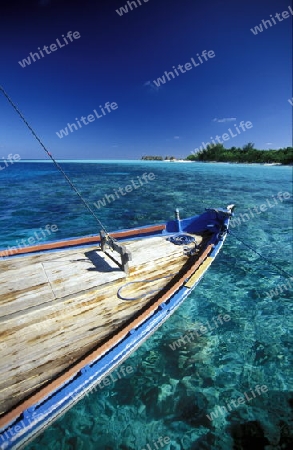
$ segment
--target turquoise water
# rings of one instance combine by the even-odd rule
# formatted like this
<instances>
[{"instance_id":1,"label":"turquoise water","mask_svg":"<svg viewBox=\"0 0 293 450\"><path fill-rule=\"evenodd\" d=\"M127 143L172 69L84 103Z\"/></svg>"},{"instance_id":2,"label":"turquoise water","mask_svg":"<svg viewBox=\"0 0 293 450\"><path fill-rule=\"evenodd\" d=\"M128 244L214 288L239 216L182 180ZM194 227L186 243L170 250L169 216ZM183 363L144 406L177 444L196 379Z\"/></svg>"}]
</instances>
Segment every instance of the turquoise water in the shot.
<instances>
[{"instance_id":1,"label":"turquoise water","mask_svg":"<svg viewBox=\"0 0 293 450\"><path fill-rule=\"evenodd\" d=\"M151 450L207 450L251 449L253 443L257 449L292 449L292 409L293 401L290 345L291 305L293 282L238 241L230 234L222 251L197 288L172 317L122 365L132 369L125 375L117 369L111 381L83 399L28 446L26 450L50 449ZM174 208L179 207L182 218L201 212L207 207L224 207L232 202L237 205L232 232L293 276L292 262L292 168L254 165L146 162L84 162L63 162L62 166L109 230L161 222L174 217ZM0 173L0 217L1 247L14 246L21 239L27 239L47 225L55 224L59 230L51 234L53 240L99 232L98 227L52 164L26 162L14 164ZM109 196L131 184L131 180L142 180L143 173L155 175L155 179L124 195ZM174 341L187 335L193 337L172 351ZM98 209L92 205L107 196L111 199ZM195 333L200 323L206 326L205 331Z\"/></svg>"}]
</instances>

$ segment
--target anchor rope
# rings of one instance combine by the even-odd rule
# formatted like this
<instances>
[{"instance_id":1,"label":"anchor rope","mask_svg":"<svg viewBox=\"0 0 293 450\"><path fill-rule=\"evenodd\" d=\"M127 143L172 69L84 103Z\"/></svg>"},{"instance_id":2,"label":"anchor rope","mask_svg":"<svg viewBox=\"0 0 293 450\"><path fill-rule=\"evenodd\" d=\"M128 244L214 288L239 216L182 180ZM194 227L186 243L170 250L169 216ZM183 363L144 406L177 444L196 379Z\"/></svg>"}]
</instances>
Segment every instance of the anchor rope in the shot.
<instances>
[{"instance_id":1,"label":"anchor rope","mask_svg":"<svg viewBox=\"0 0 293 450\"><path fill-rule=\"evenodd\" d=\"M228 232L230 234L233 236L240 242L262 258L264 260L276 268L281 272L286 275L286 277L292 278L292 275L291 275L287 272L274 263L269 259L265 257L248 244L243 241L233 232L229 229Z\"/></svg>"},{"instance_id":2,"label":"anchor rope","mask_svg":"<svg viewBox=\"0 0 293 450\"><path fill-rule=\"evenodd\" d=\"M149 280L140 280L129 282L120 287L117 293L117 297L123 300L127 301L131 301L138 300L160 291L161 289L162 288L150 290L136 297L124 297L121 295L121 291L127 286L131 284L138 283L149 283L157 281L162 279L169 278L173 277L173 275L166 275L168 276L164 276L157 278Z\"/></svg>"},{"instance_id":3,"label":"anchor rope","mask_svg":"<svg viewBox=\"0 0 293 450\"><path fill-rule=\"evenodd\" d=\"M75 192L78 196L84 205L110 239L114 241L114 237L110 236L106 229L88 203L83 197L79 191L52 155L47 149L41 140L27 121L23 115L7 93L1 85L0 89L8 101L20 117L31 132L36 140L37 140L43 149L52 161L56 167L61 173L64 177L70 186Z\"/></svg>"}]
</instances>

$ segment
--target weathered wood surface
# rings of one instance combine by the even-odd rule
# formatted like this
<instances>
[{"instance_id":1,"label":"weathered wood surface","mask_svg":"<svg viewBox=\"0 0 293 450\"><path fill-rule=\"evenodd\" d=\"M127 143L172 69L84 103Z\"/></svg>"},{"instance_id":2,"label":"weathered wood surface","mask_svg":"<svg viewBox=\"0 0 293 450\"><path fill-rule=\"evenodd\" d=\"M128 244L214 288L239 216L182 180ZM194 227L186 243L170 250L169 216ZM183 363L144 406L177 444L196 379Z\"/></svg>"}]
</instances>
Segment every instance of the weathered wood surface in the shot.
<instances>
[{"instance_id":1,"label":"weathered wood surface","mask_svg":"<svg viewBox=\"0 0 293 450\"><path fill-rule=\"evenodd\" d=\"M109 257L95 247L67 250L0 261L0 414L5 412L69 366L126 322L149 301L150 295L131 302L122 300L117 297L118 289L131 281L159 279L152 283L136 282L123 288L123 297L139 297L147 291L163 288L170 279L162 277L178 273L187 259L183 252L182 246L177 246L169 242L163 237L153 237L124 243L131 252L133 260L129 262L130 275L126 276Z\"/></svg>"}]
</instances>

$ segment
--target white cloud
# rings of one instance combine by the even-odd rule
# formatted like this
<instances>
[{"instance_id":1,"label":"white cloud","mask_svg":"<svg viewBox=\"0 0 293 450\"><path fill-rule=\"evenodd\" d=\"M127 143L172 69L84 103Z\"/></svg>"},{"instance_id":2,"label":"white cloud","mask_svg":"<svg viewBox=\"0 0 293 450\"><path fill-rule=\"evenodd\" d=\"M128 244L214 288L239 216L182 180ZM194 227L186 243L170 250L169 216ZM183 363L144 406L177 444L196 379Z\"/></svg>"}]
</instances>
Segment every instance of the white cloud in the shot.
<instances>
[{"instance_id":1,"label":"white cloud","mask_svg":"<svg viewBox=\"0 0 293 450\"><path fill-rule=\"evenodd\" d=\"M148 82L145 82L143 86L147 87L150 92L158 92L159 88L160 87L158 87L153 83L150 81L146 81Z\"/></svg>"},{"instance_id":2,"label":"white cloud","mask_svg":"<svg viewBox=\"0 0 293 450\"><path fill-rule=\"evenodd\" d=\"M213 119L213 122L223 123L227 122L236 121L236 118L230 117L232 118L224 118L220 119L216 118Z\"/></svg>"},{"instance_id":3,"label":"white cloud","mask_svg":"<svg viewBox=\"0 0 293 450\"><path fill-rule=\"evenodd\" d=\"M180 137L178 136L174 136L174 139L180 139Z\"/></svg>"}]
</instances>

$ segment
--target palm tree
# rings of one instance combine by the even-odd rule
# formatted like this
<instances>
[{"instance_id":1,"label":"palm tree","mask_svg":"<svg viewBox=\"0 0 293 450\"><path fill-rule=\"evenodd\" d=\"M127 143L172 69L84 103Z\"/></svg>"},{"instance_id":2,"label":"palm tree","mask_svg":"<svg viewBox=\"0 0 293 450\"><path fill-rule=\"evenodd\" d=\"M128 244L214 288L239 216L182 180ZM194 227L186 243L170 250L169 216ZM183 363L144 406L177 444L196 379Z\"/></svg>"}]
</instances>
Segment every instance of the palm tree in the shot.
<instances>
[{"instance_id":1,"label":"palm tree","mask_svg":"<svg viewBox=\"0 0 293 450\"><path fill-rule=\"evenodd\" d=\"M249 143L243 146L242 150L247 152L250 151L254 149L254 143L250 143L249 141Z\"/></svg>"}]
</instances>

